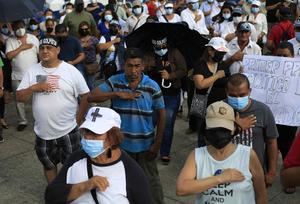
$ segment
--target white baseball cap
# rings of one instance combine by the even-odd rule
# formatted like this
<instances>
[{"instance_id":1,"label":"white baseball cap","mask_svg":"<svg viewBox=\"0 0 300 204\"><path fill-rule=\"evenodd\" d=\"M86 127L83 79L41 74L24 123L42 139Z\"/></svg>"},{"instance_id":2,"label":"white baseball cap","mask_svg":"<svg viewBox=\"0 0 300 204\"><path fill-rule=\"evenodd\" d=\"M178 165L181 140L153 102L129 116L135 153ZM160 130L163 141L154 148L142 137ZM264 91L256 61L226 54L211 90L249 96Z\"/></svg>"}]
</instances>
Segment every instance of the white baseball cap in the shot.
<instances>
[{"instance_id":1,"label":"white baseball cap","mask_svg":"<svg viewBox=\"0 0 300 204\"><path fill-rule=\"evenodd\" d=\"M113 127L121 128L121 122L120 115L112 109L104 107L99 107L97 106L95 107L90 108L85 118L85 120L79 128L82 129L82 128L87 129L97 134L103 134L110 130Z\"/></svg>"},{"instance_id":2,"label":"white baseball cap","mask_svg":"<svg viewBox=\"0 0 300 204\"><path fill-rule=\"evenodd\" d=\"M200 1L198 0L186 0L187 5L188 4L191 3L195 3Z\"/></svg>"},{"instance_id":3,"label":"white baseball cap","mask_svg":"<svg viewBox=\"0 0 300 204\"><path fill-rule=\"evenodd\" d=\"M259 7L261 6L261 2L258 0L254 0L251 5L255 5Z\"/></svg>"},{"instance_id":4,"label":"white baseball cap","mask_svg":"<svg viewBox=\"0 0 300 204\"><path fill-rule=\"evenodd\" d=\"M227 47L227 43L223 38L219 37L215 37L211 38L211 39L208 44L204 45L208 47L209 46L213 47L216 50L220 52L227 52L230 50Z\"/></svg>"}]
</instances>

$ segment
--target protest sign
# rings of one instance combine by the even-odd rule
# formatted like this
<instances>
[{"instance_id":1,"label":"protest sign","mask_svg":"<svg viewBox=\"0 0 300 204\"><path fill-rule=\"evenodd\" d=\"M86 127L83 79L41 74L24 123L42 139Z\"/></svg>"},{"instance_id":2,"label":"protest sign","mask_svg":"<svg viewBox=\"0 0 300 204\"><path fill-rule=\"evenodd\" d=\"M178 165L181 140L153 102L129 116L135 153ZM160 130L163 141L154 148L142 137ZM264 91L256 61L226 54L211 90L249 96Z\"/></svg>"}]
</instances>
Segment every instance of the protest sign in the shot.
<instances>
[{"instance_id":1,"label":"protest sign","mask_svg":"<svg viewBox=\"0 0 300 204\"><path fill-rule=\"evenodd\" d=\"M248 77L252 89L251 94L251 98L255 99L268 105L273 113L277 124L292 126L300 126L300 58L291 58L268 56L245 55L243 61L244 74Z\"/></svg>"}]
</instances>

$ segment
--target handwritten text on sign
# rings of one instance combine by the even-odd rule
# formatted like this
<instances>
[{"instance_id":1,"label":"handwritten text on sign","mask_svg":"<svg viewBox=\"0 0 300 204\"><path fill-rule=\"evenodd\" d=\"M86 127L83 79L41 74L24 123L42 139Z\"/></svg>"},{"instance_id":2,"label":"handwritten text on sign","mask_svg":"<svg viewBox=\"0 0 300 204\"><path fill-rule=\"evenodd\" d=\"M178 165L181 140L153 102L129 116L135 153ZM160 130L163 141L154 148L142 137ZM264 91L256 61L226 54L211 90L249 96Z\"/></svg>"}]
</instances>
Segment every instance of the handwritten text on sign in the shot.
<instances>
[{"instance_id":1,"label":"handwritten text on sign","mask_svg":"<svg viewBox=\"0 0 300 204\"><path fill-rule=\"evenodd\" d=\"M273 113L277 124L280 124L292 126L300 126L300 59L269 56L263 56L245 55L243 60L244 74L248 76L252 90L251 95L252 98L262 102L269 106Z\"/></svg>"}]
</instances>

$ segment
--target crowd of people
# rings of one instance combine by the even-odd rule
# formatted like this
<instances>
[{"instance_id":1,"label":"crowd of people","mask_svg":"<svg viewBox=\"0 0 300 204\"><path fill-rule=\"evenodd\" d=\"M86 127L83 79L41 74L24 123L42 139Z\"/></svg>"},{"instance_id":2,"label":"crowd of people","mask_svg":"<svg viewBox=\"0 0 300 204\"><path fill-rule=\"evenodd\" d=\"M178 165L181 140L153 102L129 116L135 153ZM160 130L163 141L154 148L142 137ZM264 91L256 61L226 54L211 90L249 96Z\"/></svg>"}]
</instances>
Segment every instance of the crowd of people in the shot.
<instances>
[{"instance_id":1,"label":"crowd of people","mask_svg":"<svg viewBox=\"0 0 300 204\"><path fill-rule=\"evenodd\" d=\"M300 184L300 134L294 126L276 124L272 111L266 104L251 98L251 85L244 72L243 59L245 55L269 55L290 58L300 57L300 3L289 0L280 1L258 0L185 0L169 1L163 0L133 1L109 0L107 5L92 0L86 5L84 0L66 1L61 11L56 11L46 8L42 14L29 19L22 19L9 23L0 23L0 143L4 142L1 128L10 128L4 119L6 100L14 95L18 122L17 131L23 131L28 124L24 105L32 98L32 110L34 118L35 148L37 156L43 167L48 184L45 195L46 203L153 203L157 204L164 203L164 196L157 165L157 156L164 165L171 163L171 150L177 113L181 110L183 99L187 98L189 127L183 136L196 132L198 138L198 147L190 153L177 179L176 195L196 195L196 203L250 203L267 203L267 188L272 185L276 176L280 151L283 161L281 173L282 188L285 193L294 193ZM167 36L161 31L151 39L151 49L145 52L143 48L127 47L126 37L147 23L181 24L210 40L203 50L199 50L199 57L194 59L191 66L177 47L172 46ZM110 108L94 105L105 101L110 101ZM64 164L61 170L56 166L60 163ZM96 87L97 78L102 82Z\"/></svg>"}]
</instances>

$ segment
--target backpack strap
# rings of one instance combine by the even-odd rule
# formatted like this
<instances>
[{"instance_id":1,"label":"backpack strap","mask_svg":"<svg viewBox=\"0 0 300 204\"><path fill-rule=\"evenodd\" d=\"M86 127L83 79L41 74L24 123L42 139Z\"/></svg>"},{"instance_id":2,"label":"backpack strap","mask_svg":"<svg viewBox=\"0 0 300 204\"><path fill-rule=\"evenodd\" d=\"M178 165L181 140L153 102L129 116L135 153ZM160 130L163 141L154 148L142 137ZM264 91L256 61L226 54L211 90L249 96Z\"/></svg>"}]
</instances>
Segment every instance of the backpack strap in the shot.
<instances>
[{"instance_id":1,"label":"backpack strap","mask_svg":"<svg viewBox=\"0 0 300 204\"><path fill-rule=\"evenodd\" d=\"M87 157L87 169L88 177L89 179L93 177L92 166L91 161L89 157ZM95 201L96 204L100 204L99 203L97 198L96 189L93 189L90 191L94 201Z\"/></svg>"}]
</instances>

